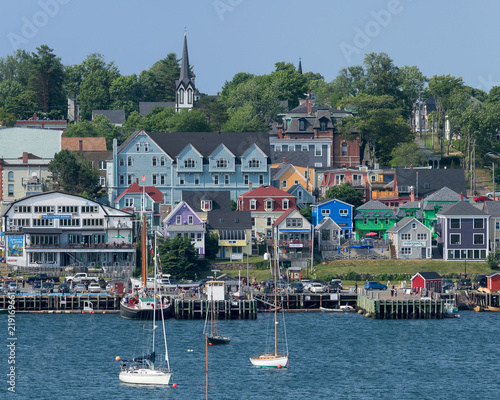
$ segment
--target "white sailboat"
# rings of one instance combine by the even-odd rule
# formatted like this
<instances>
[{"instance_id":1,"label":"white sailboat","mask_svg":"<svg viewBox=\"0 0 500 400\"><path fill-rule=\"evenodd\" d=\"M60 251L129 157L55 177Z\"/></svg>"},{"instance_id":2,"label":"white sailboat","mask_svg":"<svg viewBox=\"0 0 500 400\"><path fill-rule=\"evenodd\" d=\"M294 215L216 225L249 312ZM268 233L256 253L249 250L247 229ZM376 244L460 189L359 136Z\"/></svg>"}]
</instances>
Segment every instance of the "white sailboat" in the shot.
<instances>
[{"instance_id":1,"label":"white sailboat","mask_svg":"<svg viewBox=\"0 0 500 400\"><path fill-rule=\"evenodd\" d=\"M274 236L274 228L273 230L273 234L274 242L273 240L274 254L274 351L267 351L250 358L252 365L259 367L282 368L287 367L289 358L288 353L288 347L286 341L286 329L284 323L283 323L283 329L285 333L285 346L286 350L282 352L278 352L278 311L277 296L277 272L278 268L277 261L277 253L276 240ZM282 313L283 317L283 322L284 322L284 313Z\"/></svg>"},{"instance_id":2,"label":"white sailboat","mask_svg":"<svg viewBox=\"0 0 500 400\"><path fill-rule=\"evenodd\" d=\"M131 360L122 360L122 368L119 377L121 382L132 384L153 385L168 385L172 375L169 362L165 326L163 313L160 313L162 322L163 337L165 353L163 361L156 363L155 342L155 331L158 327L156 324L156 309L158 301L156 295L156 283L154 289L154 309L152 325L152 351L148 354L142 356L136 357ZM157 274L157 256L155 256L155 283ZM157 255L156 240L155 234L155 255Z\"/></svg>"}]
</instances>

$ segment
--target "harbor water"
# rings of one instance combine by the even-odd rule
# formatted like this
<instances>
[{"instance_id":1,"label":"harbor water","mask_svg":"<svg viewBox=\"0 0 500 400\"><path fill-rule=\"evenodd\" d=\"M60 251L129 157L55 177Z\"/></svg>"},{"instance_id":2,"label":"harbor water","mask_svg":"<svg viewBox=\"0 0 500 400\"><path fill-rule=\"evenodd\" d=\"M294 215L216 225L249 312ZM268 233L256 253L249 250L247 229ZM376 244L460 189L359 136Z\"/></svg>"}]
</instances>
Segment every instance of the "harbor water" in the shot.
<instances>
[{"instance_id":1,"label":"harbor water","mask_svg":"<svg viewBox=\"0 0 500 400\"><path fill-rule=\"evenodd\" d=\"M440 399L475 399L494 398L500 391L499 371L500 349L498 333L500 313L477 313L465 311L460 319L430 320L374 320L355 314L296 313L286 315L290 361L289 369L260 369L251 366L249 357L265 349L265 314L259 314L256 320L220 321L223 334L231 337L231 344L208 347L209 379L209 399ZM136 340L139 321L121 319L117 314L84 314L58 315L16 314L15 319L15 394L8 391L9 348L3 346L0 363L3 380L0 399L203 399L205 391L205 350L202 320L166 320L170 361L174 374L171 381L178 387L145 387L122 384L118 381L119 364L114 357L130 358L138 348ZM0 330L8 344L7 315L0 315Z\"/></svg>"}]
</instances>

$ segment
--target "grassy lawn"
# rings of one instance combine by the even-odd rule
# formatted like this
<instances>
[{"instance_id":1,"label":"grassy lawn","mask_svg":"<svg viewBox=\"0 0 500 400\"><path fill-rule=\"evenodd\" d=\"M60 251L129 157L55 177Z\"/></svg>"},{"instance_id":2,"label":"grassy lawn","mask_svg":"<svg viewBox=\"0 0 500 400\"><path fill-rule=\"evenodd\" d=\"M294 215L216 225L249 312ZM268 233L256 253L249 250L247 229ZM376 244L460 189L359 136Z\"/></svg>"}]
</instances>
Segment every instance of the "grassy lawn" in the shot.
<instances>
[{"instance_id":1,"label":"grassy lawn","mask_svg":"<svg viewBox=\"0 0 500 400\"><path fill-rule=\"evenodd\" d=\"M376 276L385 274L389 275L406 274L414 275L417 272L437 272L445 276L454 276L455 278L460 274L464 274L466 269L467 274L488 274L492 272L485 262L447 262L440 260L346 260L327 263L316 264L312 274L303 271L303 280L307 277L329 280L334 276L341 275L345 276L350 272L354 272L358 274L369 274ZM258 281L269 279L271 274L269 269L261 270L251 268L249 274L251 279L254 275ZM225 273L237 277L239 271L229 270L223 270L219 274ZM242 276L246 276L246 270L241 271ZM208 275L212 275L211 271L206 271Z\"/></svg>"},{"instance_id":2,"label":"grassy lawn","mask_svg":"<svg viewBox=\"0 0 500 400\"><path fill-rule=\"evenodd\" d=\"M493 181L491 171L490 169L476 169L476 173L478 180L480 180L482 184L478 189L484 189L484 186L487 186L487 191L493 191ZM495 174L500 173L500 169L496 168Z\"/></svg>"}]
</instances>

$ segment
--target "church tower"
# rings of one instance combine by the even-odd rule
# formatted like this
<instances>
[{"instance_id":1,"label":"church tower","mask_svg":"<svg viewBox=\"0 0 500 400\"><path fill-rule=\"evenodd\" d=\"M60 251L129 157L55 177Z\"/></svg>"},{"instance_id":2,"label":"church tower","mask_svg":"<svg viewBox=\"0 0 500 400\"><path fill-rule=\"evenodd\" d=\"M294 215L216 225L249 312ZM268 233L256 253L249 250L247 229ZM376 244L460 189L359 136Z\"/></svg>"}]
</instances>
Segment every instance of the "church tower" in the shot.
<instances>
[{"instance_id":1,"label":"church tower","mask_svg":"<svg viewBox=\"0 0 500 400\"><path fill-rule=\"evenodd\" d=\"M180 75L179 79L175 81L176 89L176 98L175 105L176 111L180 111L182 109L192 109L194 105L195 93L195 88L194 81L191 79L189 69L189 60L188 56L187 39L186 32L184 35L184 42L182 56Z\"/></svg>"}]
</instances>

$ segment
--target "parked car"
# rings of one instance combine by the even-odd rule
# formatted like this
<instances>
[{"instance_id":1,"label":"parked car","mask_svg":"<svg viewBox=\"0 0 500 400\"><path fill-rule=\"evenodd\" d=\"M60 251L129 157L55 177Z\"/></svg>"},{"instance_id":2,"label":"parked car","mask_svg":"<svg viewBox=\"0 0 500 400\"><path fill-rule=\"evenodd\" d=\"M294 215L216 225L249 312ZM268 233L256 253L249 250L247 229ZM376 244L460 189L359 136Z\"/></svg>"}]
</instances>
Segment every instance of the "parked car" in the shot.
<instances>
[{"instance_id":1,"label":"parked car","mask_svg":"<svg viewBox=\"0 0 500 400\"><path fill-rule=\"evenodd\" d=\"M33 284L33 288L36 289L40 289L41 287L42 282L40 281L34 281Z\"/></svg>"},{"instance_id":2,"label":"parked car","mask_svg":"<svg viewBox=\"0 0 500 400\"><path fill-rule=\"evenodd\" d=\"M319 282L312 282L310 285L309 290L310 292L315 293L322 293L327 291L327 290L326 286Z\"/></svg>"},{"instance_id":3,"label":"parked car","mask_svg":"<svg viewBox=\"0 0 500 400\"><path fill-rule=\"evenodd\" d=\"M472 284L470 279L468 278L463 278L458 281L458 288L461 289L465 290L466 289L470 289L472 288Z\"/></svg>"},{"instance_id":4,"label":"parked car","mask_svg":"<svg viewBox=\"0 0 500 400\"><path fill-rule=\"evenodd\" d=\"M96 282L91 282L90 284L89 282L88 288L87 288L90 293L99 293L101 292L101 288L99 284Z\"/></svg>"},{"instance_id":5,"label":"parked car","mask_svg":"<svg viewBox=\"0 0 500 400\"><path fill-rule=\"evenodd\" d=\"M70 285L66 283L63 283L58 286L58 292L61 293L63 292L63 288L64 289L64 293L68 293L72 290L71 289Z\"/></svg>"},{"instance_id":6,"label":"parked car","mask_svg":"<svg viewBox=\"0 0 500 400\"><path fill-rule=\"evenodd\" d=\"M473 198L475 202L482 202L480 203L487 201L491 201L493 200L492 197L482 196L477 196Z\"/></svg>"},{"instance_id":7,"label":"parked car","mask_svg":"<svg viewBox=\"0 0 500 400\"><path fill-rule=\"evenodd\" d=\"M55 285L51 282L43 282L42 284L41 291L46 293L50 293L53 292L54 286Z\"/></svg>"},{"instance_id":8,"label":"parked car","mask_svg":"<svg viewBox=\"0 0 500 400\"><path fill-rule=\"evenodd\" d=\"M83 284L78 284L74 287L74 291L75 293L82 292L83 292L87 290L87 287Z\"/></svg>"},{"instance_id":9,"label":"parked car","mask_svg":"<svg viewBox=\"0 0 500 400\"><path fill-rule=\"evenodd\" d=\"M454 284L452 280L450 279L443 279L442 286L443 284L443 291L445 292L454 288Z\"/></svg>"},{"instance_id":10,"label":"parked car","mask_svg":"<svg viewBox=\"0 0 500 400\"><path fill-rule=\"evenodd\" d=\"M332 292L338 292L343 289L342 282L340 279L332 279L329 283L329 291Z\"/></svg>"},{"instance_id":11,"label":"parked car","mask_svg":"<svg viewBox=\"0 0 500 400\"><path fill-rule=\"evenodd\" d=\"M486 193L486 196L490 198L494 197L493 196L493 192L488 192L490 193ZM495 192L495 197L500 197L500 191L495 191L494 194Z\"/></svg>"},{"instance_id":12,"label":"parked car","mask_svg":"<svg viewBox=\"0 0 500 400\"><path fill-rule=\"evenodd\" d=\"M387 290L387 285L381 283L377 281L369 281L365 283L364 288L367 290Z\"/></svg>"},{"instance_id":13,"label":"parked car","mask_svg":"<svg viewBox=\"0 0 500 400\"><path fill-rule=\"evenodd\" d=\"M20 291L21 287L16 283L18 282L11 282L8 287L8 291L11 292L15 292Z\"/></svg>"},{"instance_id":14,"label":"parked car","mask_svg":"<svg viewBox=\"0 0 500 400\"><path fill-rule=\"evenodd\" d=\"M294 293L303 293L304 289L304 286L302 282L292 282L291 286Z\"/></svg>"},{"instance_id":15,"label":"parked car","mask_svg":"<svg viewBox=\"0 0 500 400\"><path fill-rule=\"evenodd\" d=\"M0 283L0 293L4 291L4 287L3 284Z\"/></svg>"}]
</instances>

